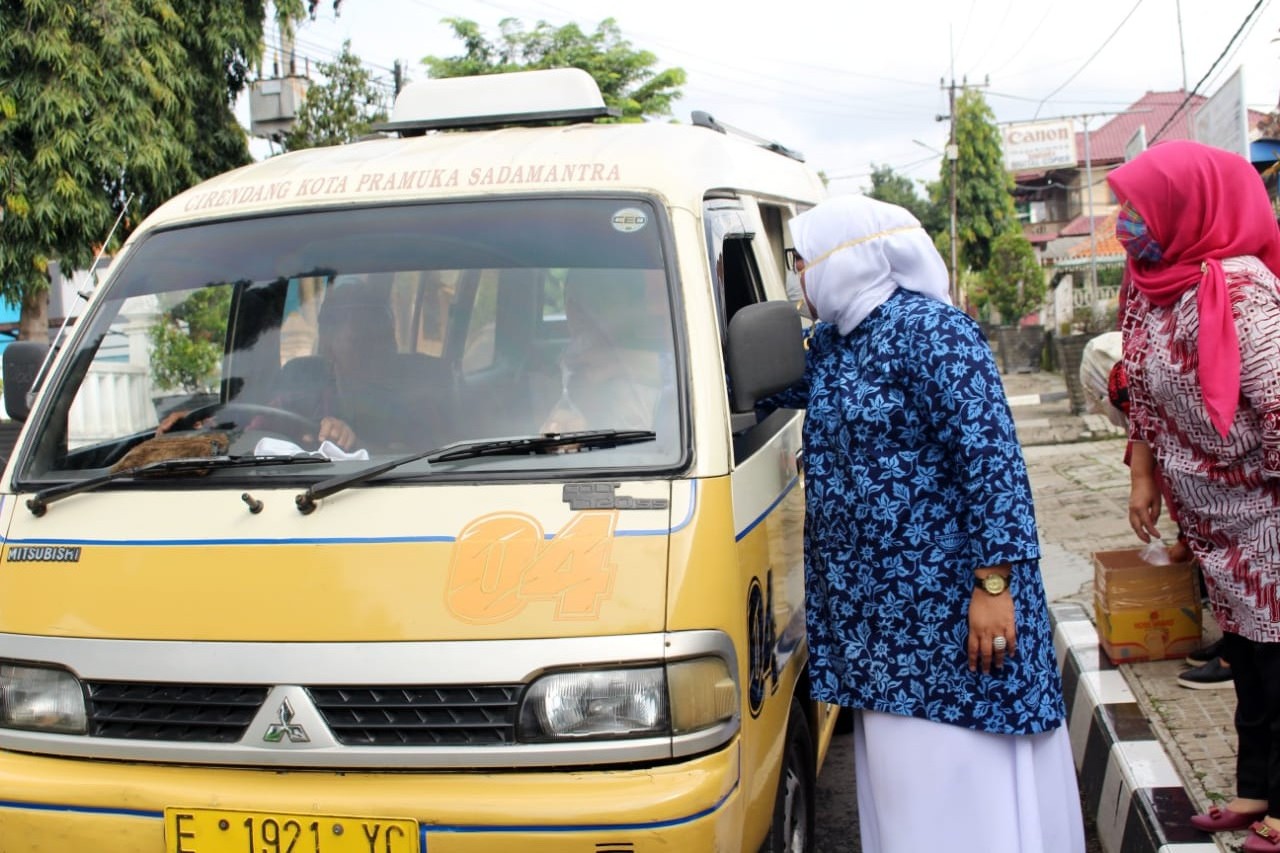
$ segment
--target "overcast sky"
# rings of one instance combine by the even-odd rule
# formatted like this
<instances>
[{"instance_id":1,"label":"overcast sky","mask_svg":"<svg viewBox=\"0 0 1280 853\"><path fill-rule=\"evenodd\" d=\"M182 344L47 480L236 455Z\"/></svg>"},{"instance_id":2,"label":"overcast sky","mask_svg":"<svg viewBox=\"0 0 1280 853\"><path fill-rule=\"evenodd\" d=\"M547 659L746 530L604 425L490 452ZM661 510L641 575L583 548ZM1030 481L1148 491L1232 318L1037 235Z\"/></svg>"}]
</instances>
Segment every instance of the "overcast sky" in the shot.
<instances>
[{"instance_id":1,"label":"overcast sky","mask_svg":"<svg viewBox=\"0 0 1280 853\"><path fill-rule=\"evenodd\" d=\"M766 4L668 0L622 3L609 0L346 0L337 18L324 0L317 19L299 27L296 46L302 57L330 61L346 39L365 64L390 84L392 64L399 59L412 79L424 79L423 55L456 56L463 48L442 19L456 16L476 21L493 40L500 20L511 16L529 27L542 20L556 26L572 22L591 33L603 18L613 17L634 48L653 51L661 68L681 66L689 77L673 117L688 122L691 110L706 110L719 120L801 151L811 165L828 173L833 192L856 192L868 186L872 165L888 165L911 178L929 180L938 176L940 157L928 149L943 149L948 135L946 82L979 84L999 122L1088 115L1094 129L1148 92L1188 88L1209 96L1242 67L1248 106L1269 113L1280 99L1280 4L1265 0L953 0L788 0Z\"/></svg>"}]
</instances>

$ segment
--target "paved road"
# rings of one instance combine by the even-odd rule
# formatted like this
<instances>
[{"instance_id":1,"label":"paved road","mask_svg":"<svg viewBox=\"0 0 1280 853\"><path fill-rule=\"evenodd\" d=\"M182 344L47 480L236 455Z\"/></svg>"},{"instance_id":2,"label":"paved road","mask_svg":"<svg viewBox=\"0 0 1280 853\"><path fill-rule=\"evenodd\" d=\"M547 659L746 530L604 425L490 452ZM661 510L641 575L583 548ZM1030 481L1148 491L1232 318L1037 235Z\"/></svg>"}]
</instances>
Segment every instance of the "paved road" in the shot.
<instances>
[{"instance_id":1,"label":"paved road","mask_svg":"<svg viewBox=\"0 0 1280 853\"><path fill-rule=\"evenodd\" d=\"M851 733L836 735L820 778L817 794L816 811L815 853L855 853L859 850L853 754Z\"/></svg>"}]
</instances>

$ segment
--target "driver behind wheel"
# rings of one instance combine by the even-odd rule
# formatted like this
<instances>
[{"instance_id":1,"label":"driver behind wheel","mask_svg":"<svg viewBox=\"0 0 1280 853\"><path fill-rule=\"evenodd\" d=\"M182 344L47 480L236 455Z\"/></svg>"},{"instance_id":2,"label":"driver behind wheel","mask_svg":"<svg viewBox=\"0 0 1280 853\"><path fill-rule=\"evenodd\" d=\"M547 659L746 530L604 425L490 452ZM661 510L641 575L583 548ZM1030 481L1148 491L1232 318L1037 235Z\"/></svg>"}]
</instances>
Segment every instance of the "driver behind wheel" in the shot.
<instances>
[{"instance_id":1,"label":"driver behind wheel","mask_svg":"<svg viewBox=\"0 0 1280 853\"><path fill-rule=\"evenodd\" d=\"M317 425L313 434L298 435L268 414L255 416L246 427L283 432L308 444L330 441L346 452L352 450L361 440L354 425L361 422L361 388L381 380L396 350L393 321L385 298L378 292L353 281L332 287L326 295L319 314L317 354L291 360L282 369L269 405L313 421ZM166 416L157 427L157 436L176 428L201 429L216 425L216 413L194 424L180 423L191 411L175 411Z\"/></svg>"}]
</instances>

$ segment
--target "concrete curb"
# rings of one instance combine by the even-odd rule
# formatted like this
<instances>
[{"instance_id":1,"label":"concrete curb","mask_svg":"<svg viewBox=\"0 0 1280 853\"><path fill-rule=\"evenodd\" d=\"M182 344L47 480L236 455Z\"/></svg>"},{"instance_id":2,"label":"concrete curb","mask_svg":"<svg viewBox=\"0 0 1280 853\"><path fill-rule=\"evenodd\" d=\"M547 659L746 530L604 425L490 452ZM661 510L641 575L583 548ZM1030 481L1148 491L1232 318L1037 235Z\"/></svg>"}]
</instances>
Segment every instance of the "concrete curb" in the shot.
<instances>
[{"instance_id":1,"label":"concrete curb","mask_svg":"<svg viewBox=\"0 0 1280 853\"><path fill-rule=\"evenodd\" d=\"M1059 669L1062 677L1069 732L1087 821L1094 820L1105 853L1221 853L1212 837L1191 827L1189 819L1197 810L1174 765L1145 718L1123 674L1101 652L1095 627L1083 605L1072 602L1054 604L1049 608Z\"/></svg>"},{"instance_id":2,"label":"concrete curb","mask_svg":"<svg viewBox=\"0 0 1280 853\"><path fill-rule=\"evenodd\" d=\"M1049 392L1017 395L1007 397L1008 405L1012 408L1031 406L1036 406L1051 402L1055 402L1068 399L1069 395L1066 391Z\"/></svg>"}]
</instances>

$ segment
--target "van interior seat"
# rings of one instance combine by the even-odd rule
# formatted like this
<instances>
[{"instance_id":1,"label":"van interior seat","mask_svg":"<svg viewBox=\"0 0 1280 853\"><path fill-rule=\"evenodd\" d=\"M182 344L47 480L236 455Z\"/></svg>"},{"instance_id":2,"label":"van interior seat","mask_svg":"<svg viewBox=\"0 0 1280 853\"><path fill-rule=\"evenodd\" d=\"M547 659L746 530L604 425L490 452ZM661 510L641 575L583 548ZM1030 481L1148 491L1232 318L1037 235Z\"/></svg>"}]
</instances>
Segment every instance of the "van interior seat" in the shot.
<instances>
[{"instance_id":1,"label":"van interior seat","mask_svg":"<svg viewBox=\"0 0 1280 853\"><path fill-rule=\"evenodd\" d=\"M397 421L387 430L390 443L394 445L404 444L406 450L425 449L441 446L459 438L457 378L447 359L417 352L398 353L390 364L386 395L389 411L395 412Z\"/></svg>"}]
</instances>

